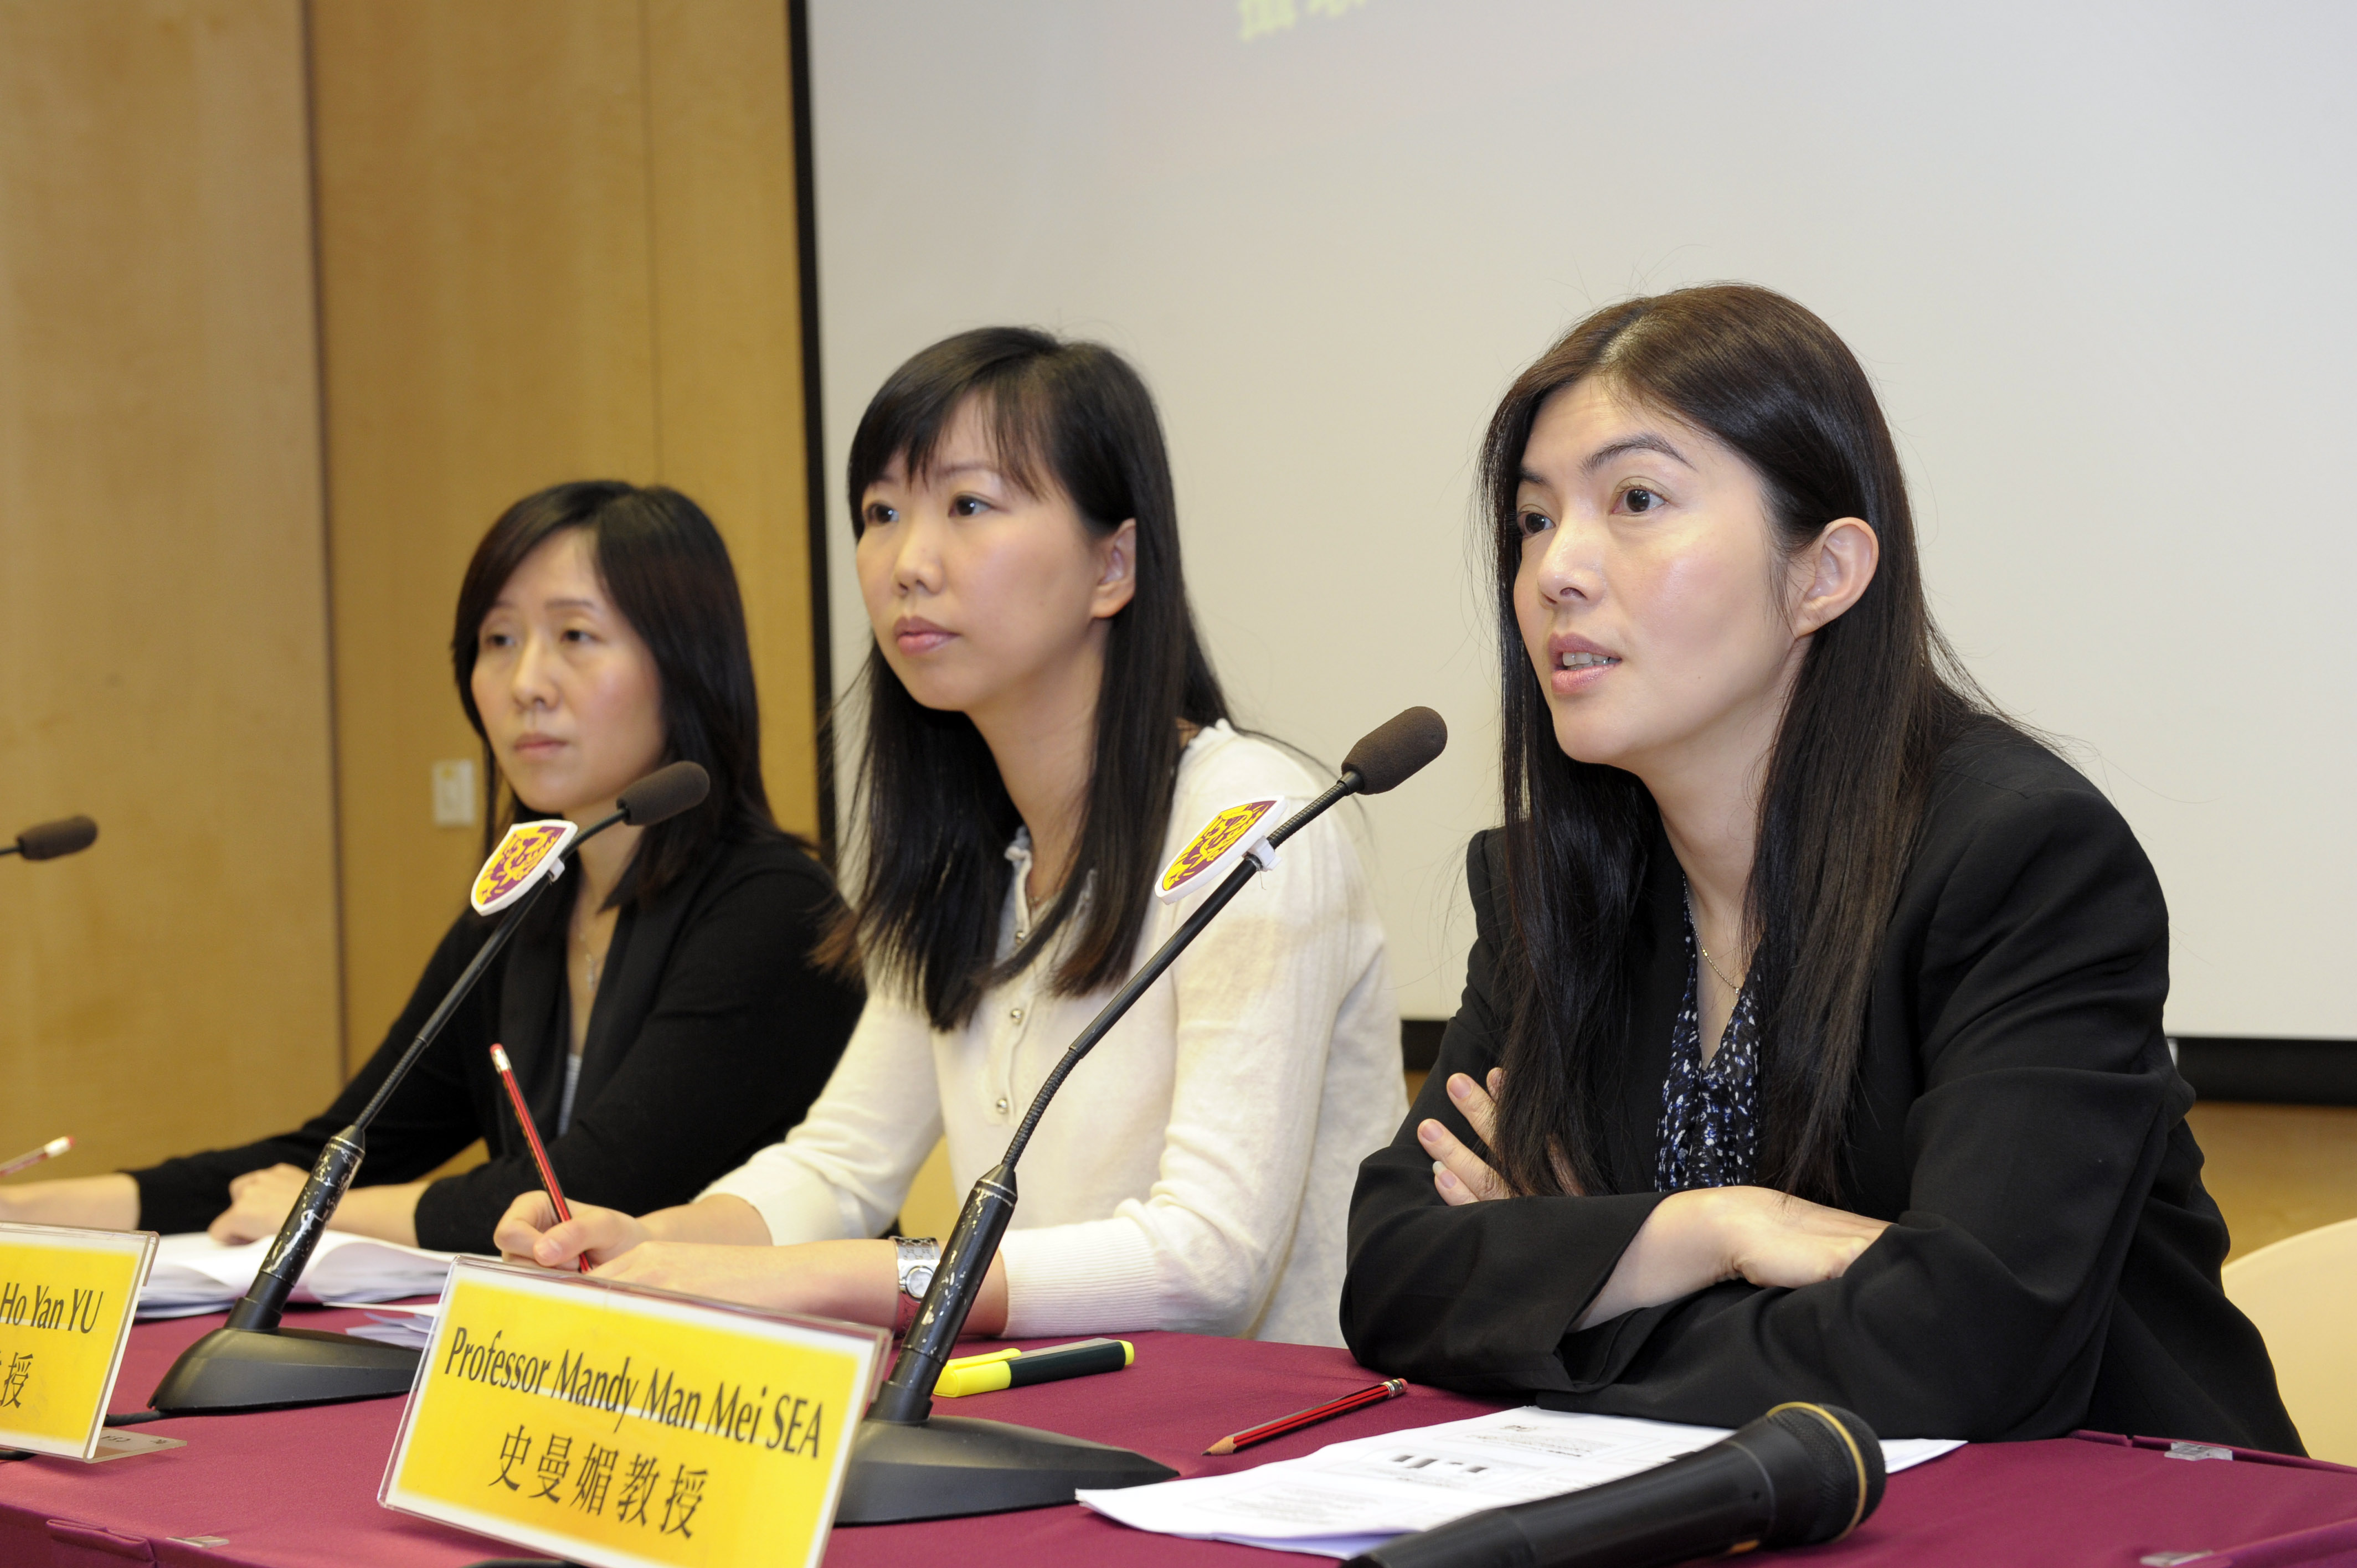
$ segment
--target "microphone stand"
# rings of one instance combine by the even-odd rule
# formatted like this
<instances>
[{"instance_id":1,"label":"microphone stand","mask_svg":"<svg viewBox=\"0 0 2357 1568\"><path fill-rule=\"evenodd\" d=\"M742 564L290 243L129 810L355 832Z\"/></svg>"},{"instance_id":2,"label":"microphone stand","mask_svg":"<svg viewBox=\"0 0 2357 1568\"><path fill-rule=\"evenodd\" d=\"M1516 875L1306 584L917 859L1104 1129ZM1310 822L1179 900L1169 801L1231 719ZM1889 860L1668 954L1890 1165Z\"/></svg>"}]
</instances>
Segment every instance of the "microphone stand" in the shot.
<instances>
[{"instance_id":1,"label":"microphone stand","mask_svg":"<svg viewBox=\"0 0 2357 1568\"><path fill-rule=\"evenodd\" d=\"M342 1334L280 1326L285 1305L363 1160L367 1129L505 945L588 839L630 819L627 806L582 831L493 931L355 1119L328 1142L245 1295L233 1308L225 1326L205 1335L182 1354L151 1394L151 1408L174 1416L407 1395L414 1382L420 1351Z\"/></svg>"},{"instance_id":2,"label":"microphone stand","mask_svg":"<svg viewBox=\"0 0 2357 1568\"><path fill-rule=\"evenodd\" d=\"M998 1165L976 1180L895 1364L860 1425L834 1518L839 1525L957 1517L1069 1503L1077 1489L1121 1487L1174 1478L1178 1472L1136 1453L1060 1434L979 1418L931 1416L931 1395L1006 1229L1017 1200L1016 1167L1051 1098L1076 1066L1253 877L1273 864L1275 848L1364 782L1347 764L1340 780L1275 829L1235 866L1182 926L1130 979L1073 1042L1042 1084Z\"/></svg>"}]
</instances>

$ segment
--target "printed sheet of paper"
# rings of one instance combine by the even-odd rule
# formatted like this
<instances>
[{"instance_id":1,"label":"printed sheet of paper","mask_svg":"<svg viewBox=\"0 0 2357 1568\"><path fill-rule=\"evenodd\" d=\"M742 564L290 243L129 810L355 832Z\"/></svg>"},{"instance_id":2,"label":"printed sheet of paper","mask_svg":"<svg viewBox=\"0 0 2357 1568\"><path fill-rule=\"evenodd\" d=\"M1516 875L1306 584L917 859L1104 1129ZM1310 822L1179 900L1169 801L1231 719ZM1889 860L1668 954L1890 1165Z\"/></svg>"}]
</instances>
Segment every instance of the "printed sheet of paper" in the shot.
<instances>
[{"instance_id":1,"label":"printed sheet of paper","mask_svg":"<svg viewBox=\"0 0 2357 1568\"><path fill-rule=\"evenodd\" d=\"M402 1348L423 1351L430 1342L437 1317L438 1306L387 1305L369 1303L332 1301L322 1304L332 1306L357 1306L364 1308L370 1322L343 1330L352 1336Z\"/></svg>"},{"instance_id":2,"label":"printed sheet of paper","mask_svg":"<svg viewBox=\"0 0 2357 1568\"><path fill-rule=\"evenodd\" d=\"M453 1255L339 1231L324 1232L291 1298L296 1303L382 1301L440 1294ZM140 1295L138 1316L143 1320L221 1311L235 1304L245 1294L274 1240L269 1238L237 1246L221 1246L202 1231L162 1237L151 1273Z\"/></svg>"},{"instance_id":3,"label":"printed sheet of paper","mask_svg":"<svg viewBox=\"0 0 2357 1568\"><path fill-rule=\"evenodd\" d=\"M187 1440L108 1428L99 1438L96 1453L82 1462L91 1464L187 1446Z\"/></svg>"},{"instance_id":4,"label":"printed sheet of paper","mask_svg":"<svg viewBox=\"0 0 2357 1568\"><path fill-rule=\"evenodd\" d=\"M1640 1472L1716 1443L1727 1430L1527 1408L1328 1445L1312 1455L1230 1475L1178 1480L1124 1489L1082 1491L1080 1501L1109 1518L1144 1530L1336 1557L1349 1557L1402 1533L1429 1529L1481 1509L1578 1490ZM1945 1440L1884 1441L1885 1469L1895 1472L1961 1446Z\"/></svg>"}]
</instances>

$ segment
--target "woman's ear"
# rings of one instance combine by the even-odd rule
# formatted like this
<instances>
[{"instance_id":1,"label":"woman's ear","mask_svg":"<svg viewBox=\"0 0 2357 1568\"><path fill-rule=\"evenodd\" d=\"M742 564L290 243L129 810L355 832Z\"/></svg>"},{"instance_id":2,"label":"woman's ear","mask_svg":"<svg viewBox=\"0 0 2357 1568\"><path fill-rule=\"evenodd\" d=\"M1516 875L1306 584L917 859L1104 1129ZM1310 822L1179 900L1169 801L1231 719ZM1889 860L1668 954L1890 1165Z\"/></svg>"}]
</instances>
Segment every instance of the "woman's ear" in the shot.
<instances>
[{"instance_id":1,"label":"woman's ear","mask_svg":"<svg viewBox=\"0 0 2357 1568\"><path fill-rule=\"evenodd\" d=\"M1135 553L1136 523L1134 518L1124 521L1110 534L1098 541L1094 546L1102 570L1092 596L1092 618L1107 619L1129 605L1135 592Z\"/></svg>"},{"instance_id":2,"label":"woman's ear","mask_svg":"<svg viewBox=\"0 0 2357 1568\"><path fill-rule=\"evenodd\" d=\"M1857 518L1840 518L1827 524L1794 563L1795 574L1803 583L1802 595L1794 607L1793 628L1796 636L1807 636L1831 623L1855 605L1871 583L1878 564L1878 539L1870 525Z\"/></svg>"}]
</instances>

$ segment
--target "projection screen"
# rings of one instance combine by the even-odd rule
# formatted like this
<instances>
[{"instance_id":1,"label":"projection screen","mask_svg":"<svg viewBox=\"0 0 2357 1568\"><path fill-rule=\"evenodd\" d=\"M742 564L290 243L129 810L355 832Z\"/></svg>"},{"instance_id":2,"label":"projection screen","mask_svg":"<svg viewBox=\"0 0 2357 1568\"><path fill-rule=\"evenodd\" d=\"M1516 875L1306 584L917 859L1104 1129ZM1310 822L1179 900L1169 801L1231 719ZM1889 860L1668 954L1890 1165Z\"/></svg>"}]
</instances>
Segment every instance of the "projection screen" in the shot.
<instances>
[{"instance_id":1,"label":"projection screen","mask_svg":"<svg viewBox=\"0 0 2357 1568\"><path fill-rule=\"evenodd\" d=\"M841 471L851 429L879 380L911 351L961 328L1017 321L1105 340L1134 359L1157 392L1173 448L1193 604L1241 719L1333 762L1360 732L1411 702L1443 711L1455 741L1431 772L1365 811L1399 1005L1412 1018L1452 1011L1471 933L1461 869L1468 837L1497 820L1496 660L1469 490L1475 441L1500 392L1569 321L1613 297L1705 280L1748 279L1789 293L1827 317L1875 374L1907 461L1937 615L1966 661L2007 710L2057 738L2126 813L2158 869L2173 914L2173 1033L2355 1037L2357 663L2348 365L2357 354L2356 8L2335 5L1888 4L1888 0L1168 0L1153 5L810 0L809 13L834 680L847 687L867 653Z\"/></svg>"}]
</instances>

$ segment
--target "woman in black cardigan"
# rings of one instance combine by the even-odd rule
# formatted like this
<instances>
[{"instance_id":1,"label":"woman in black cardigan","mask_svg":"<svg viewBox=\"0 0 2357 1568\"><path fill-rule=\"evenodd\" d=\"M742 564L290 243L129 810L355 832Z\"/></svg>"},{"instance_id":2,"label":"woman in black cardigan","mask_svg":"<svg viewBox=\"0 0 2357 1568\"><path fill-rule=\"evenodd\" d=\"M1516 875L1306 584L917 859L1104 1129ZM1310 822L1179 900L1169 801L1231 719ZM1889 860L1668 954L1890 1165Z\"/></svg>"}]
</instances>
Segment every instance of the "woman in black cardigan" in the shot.
<instances>
[{"instance_id":1,"label":"woman in black cardigan","mask_svg":"<svg viewBox=\"0 0 2357 1568\"><path fill-rule=\"evenodd\" d=\"M2167 918L2156 876L2120 815L2075 770L1990 713L1930 624L1897 454L1863 371L1821 320L1766 290L1719 286L1621 303L1584 320L1517 381L1493 421L1483 455L1503 628L1505 826L1475 841L1468 867L1479 929L1463 999L1424 1091L1394 1143L1364 1162L1353 1206L1342 1324L1358 1359L1385 1372L1570 1409L1733 1426L1789 1398L1848 1405L1887 1436L2037 1438L2083 1427L2299 1451L2260 1337L2220 1291L2226 1229L2208 1194L2163 1034Z\"/></svg>"},{"instance_id":2,"label":"woman in black cardigan","mask_svg":"<svg viewBox=\"0 0 2357 1568\"><path fill-rule=\"evenodd\" d=\"M488 1054L503 1043L567 1195L631 1210L683 1202L798 1122L831 1072L863 1002L858 989L809 961L839 902L826 873L772 822L760 774L758 713L741 600L724 542L700 510L678 492L602 481L553 487L511 507L479 544L461 587L452 648L461 702L485 746L490 822L544 814L594 821L630 783L670 759L700 762L714 782L701 808L648 830L616 827L583 846L573 897L542 900L372 1125L359 1185L338 1210L336 1227L441 1250L490 1251L492 1227L514 1197L543 1184ZM186 1156L125 1175L16 1187L6 1199L23 1218L178 1231L208 1229L227 1242L274 1234L326 1140L352 1120L496 923L468 912L453 924L379 1050L328 1110L298 1130L242 1147ZM436 1182L422 1179L479 1137L489 1145L488 1163Z\"/></svg>"}]
</instances>

